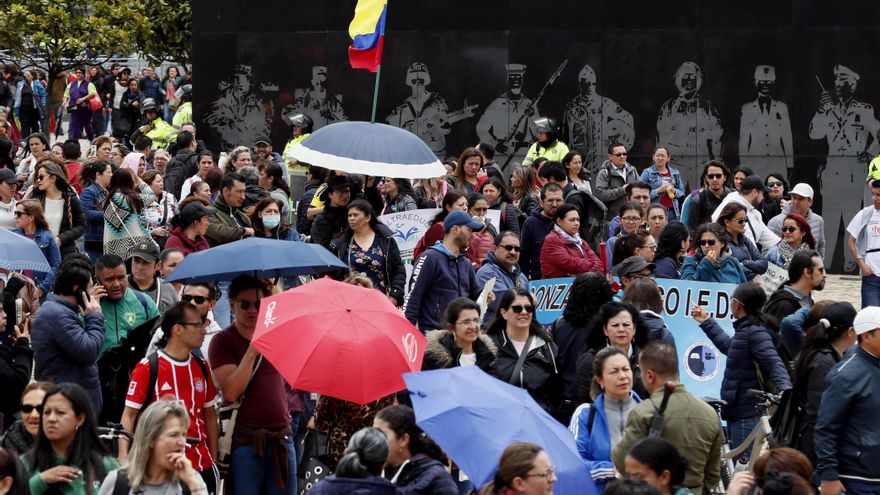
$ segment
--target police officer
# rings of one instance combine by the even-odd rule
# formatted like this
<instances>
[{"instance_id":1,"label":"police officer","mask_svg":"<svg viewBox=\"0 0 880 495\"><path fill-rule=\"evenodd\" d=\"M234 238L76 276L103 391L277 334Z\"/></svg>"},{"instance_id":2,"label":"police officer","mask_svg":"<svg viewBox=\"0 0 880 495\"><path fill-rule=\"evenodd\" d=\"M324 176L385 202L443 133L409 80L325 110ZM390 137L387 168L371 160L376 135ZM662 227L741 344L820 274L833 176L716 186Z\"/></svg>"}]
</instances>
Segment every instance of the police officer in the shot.
<instances>
[{"instance_id":1,"label":"police officer","mask_svg":"<svg viewBox=\"0 0 880 495\"><path fill-rule=\"evenodd\" d=\"M542 157L546 158L551 161L561 162L563 158L569 151L568 147L559 137L559 127L555 119L547 117L542 117L532 122L538 134L537 140L532 144L528 151L524 160L523 164L528 165L532 164L537 158Z\"/></svg>"},{"instance_id":2,"label":"police officer","mask_svg":"<svg viewBox=\"0 0 880 495\"><path fill-rule=\"evenodd\" d=\"M531 118L539 112L537 106L532 106L532 100L523 94L524 74L527 65L519 64L506 64L508 88L505 93L498 97L488 106L477 124L476 131L480 141L495 145L495 161L503 166L513 161L522 163L524 159L530 143L536 140L537 134L530 122Z\"/></svg>"},{"instance_id":3,"label":"police officer","mask_svg":"<svg viewBox=\"0 0 880 495\"><path fill-rule=\"evenodd\" d=\"M142 134L152 139L153 145L156 149L163 149L177 136L177 131L160 117L159 106L155 100L151 98L145 98L141 105L142 113L147 123L136 130L131 137L132 142L136 141Z\"/></svg>"},{"instance_id":4,"label":"police officer","mask_svg":"<svg viewBox=\"0 0 880 495\"><path fill-rule=\"evenodd\" d=\"M172 121L172 125L178 132L182 124L192 121L192 84L185 84L178 89L175 93L175 96L180 102Z\"/></svg>"},{"instance_id":5,"label":"police officer","mask_svg":"<svg viewBox=\"0 0 880 495\"><path fill-rule=\"evenodd\" d=\"M597 79L595 72L590 65L585 65L578 74L578 83L580 94L566 104L564 125L568 132L569 146L573 149L581 150L585 153L583 166L594 176L604 159L604 152L611 143L619 142L628 149L632 147L635 135L633 117L615 101L596 93Z\"/></svg>"},{"instance_id":6,"label":"police officer","mask_svg":"<svg viewBox=\"0 0 880 495\"><path fill-rule=\"evenodd\" d=\"M308 166L299 165L297 160L290 155L294 146L310 135L313 130L314 123L312 119L307 115L299 113L288 118L293 130L292 138L287 143L283 152L283 158L287 161L290 172L299 172L303 173L307 172Z\"/></svg>"},{"instance_id":7,"label":"police officer","mask_svg":"<svg viewBox=\"0 0 880 495\"><path fill-rule=\"evenodd\" d=\"M880 128L880 123L875 117L872 105L854 100L854 94L859 78L858 74L846 66L836 65L833 70L835 88L833 94L824 90L820 98L819 107L810 124L810 138L816 140L825 139L828 145L828 156L825 165L819 171L823 196L834 200L824 202L822 214L825 220L825 235L828 242L826 252L826 264L830 265L835 258L838 234L841 222L848 222L861 207L862 193L866 167L870 157L869 150L877 149L877 133ZM845 259L845 270L850 273L857 267L848 250L843 248Z\"/></svg>"},{"instance_id":8,"label":"police officer","mask_svg":"<svg viewBox=\"0 0 880 495\"><path fill-rule=\"evenodd\" d=\"M720 119L714 106L700 94L703 78L701 70L695 62L685 62L677 69L674 80L680 95L665 102L660 109L657 124L658 145L667 147L672 163L680 169L683 182L697 188L697 167L709 159L721 159L721 138L723 131Z\"/></svg>"},{"instance_id":9,"label":"police officer","mask_svg":"<svg viewBox=\"0 0 880 495\"><path fill-rule=\"evenodd\" d=\"M450 131L450 125L445 121L448 110L447 102L436 92L427 90L432 81L427 67L423 62L414 62L409 66L406 77L406 84L411 90L411 96L407 97L403 104L396 107L386 118L387 123L407 130L419 136L435 153L439 157L446 157L446 136Z\"/></svg>"},{"instance_id":10,"label":"police officer","mask_svg":"<svg viewBox=\"0 0 880 495\"><path fill-rule=\"evenodd\" d=\"M786 103L772 99L771 94L776 79L775 68L769 65L758 65L755 70L754 81L758 94L756 100L742 105L739 140L740 165L750 167L758 176L765 177L772 173L779 173L785 170L790 171L793 167L793 154L791 126Z\"/></svg>"}]
</instances>

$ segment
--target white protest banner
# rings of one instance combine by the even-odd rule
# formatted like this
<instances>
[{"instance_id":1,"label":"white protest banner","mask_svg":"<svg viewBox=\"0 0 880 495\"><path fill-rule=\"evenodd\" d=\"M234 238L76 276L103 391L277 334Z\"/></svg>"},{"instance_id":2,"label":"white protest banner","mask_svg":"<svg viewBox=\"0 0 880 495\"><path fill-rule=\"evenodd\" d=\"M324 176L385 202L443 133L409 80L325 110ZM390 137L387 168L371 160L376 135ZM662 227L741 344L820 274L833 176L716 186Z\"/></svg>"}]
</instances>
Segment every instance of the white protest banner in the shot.
<instances>
[{"instance_id":1,"label":"white protest banner","mask_svg":"<svg viewBox=\"0 0 880 495\"><path fill-rule=\"evenodd\" d=\"M773 263L768 263L768 271L758 277L760 286L763 288L768 297L770 296L781 286L788 280L788 275L787 270Z\"/></svg>"},{"instance_id":2,"label":"white protest banner","mask_svg":"<svg viewBox=\"0 0 880 495\"><path fill-rule=\"evenodd\" d=\"M378 216L378 220L389 227L400 251L401 257L407 272L407 282L404 287L408 293L409 279L412 273L413 253L415 247L427 230L430 222L440 210L436 209L420 209Z\"/></svg>"}]
</instances>

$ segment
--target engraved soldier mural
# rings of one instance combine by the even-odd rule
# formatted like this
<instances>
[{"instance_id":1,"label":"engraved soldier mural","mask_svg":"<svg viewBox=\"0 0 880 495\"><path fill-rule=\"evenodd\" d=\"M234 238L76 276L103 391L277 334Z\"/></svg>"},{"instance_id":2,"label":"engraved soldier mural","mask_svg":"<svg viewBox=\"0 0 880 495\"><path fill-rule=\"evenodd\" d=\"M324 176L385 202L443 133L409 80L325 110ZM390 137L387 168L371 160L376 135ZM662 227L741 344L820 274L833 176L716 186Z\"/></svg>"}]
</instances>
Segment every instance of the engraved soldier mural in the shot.
<instances>
[{"instance_id":1,"label":"engraved soldier mural","mask_svg":"<svg viewBox=\"0 0 880 495\"><path fill-rule=\"evenodd\" d=\"M327 68L323 66L312 66L312 72L311 89L305 89L296 88L295 99L293 105L286 106L282 113L282 117L287 121L294 115L301 114L309 116L314 124L312 129L316 130L328 124L340 121L346 121L348 118L342 106L342 95L328 95L325 83L327 79Z\"/></svg>"},{"instance_id":2,"label":"engraved soldier mural","mask_svg":"<svg viewBox=\"0 0 880 495\"><path fill-rule=\"evenodd\" d=\"M673 164L681 171L683 181L691 187L698 187L697 171L707 159L721 159L721 139L723 131L722 125L715 107L700 94L703 81L701 68L695 62L685 62L677 69L674 80L680 95L662 104L657 121L657 145L667 147Z\"/></svg>"},{"instance_id":3,"label":"engraved soldier mural","mask_svg":"<svg viewBox=\"0 0 880 495\"><path fill-rule=\"evenodd\" d=\"M854 94L859 78L858 74L846 66L838 65L833 67L834 91L829 93L823 86L818 109L811 121L809 132L811 139L828 141L828 155L825 165L820 168L821 189L824 200L822 215L825 221L825 237L829 240L825 259L828 266L835 259L839 229L849 221L861 207L867 163L878 148L877 135L880 125L871 105L855 100ZM845 271L850 272L857 269L848 249L844 246Z\"/></svg>"},{"instance_id":4,"label":"engraved soldier mural","mask_svg":"<svg viewBox=\"0 0 880 495\"><path fill-rule=\"evenodd\" d=\"M503 166L512 162L522 163L531 143L535 141L537 135L531 124L531 118L538 113L537 105L532 105L532 100L523 94L524 76L526 65L520 64L506 64L508 88L505 93L498 97L488 106L477 124L476 131L480 141L495 145L496 150L495 161Z\"/></svg>"},{"instance_id":5,"label":"engraved soldier mural","mask_svg":"<svg viewBox=\"0 0 880 495\"><path fill-rule=\"evenodd\" d=\"M431 80L427 66L421 62L414 62L409 66L406 77L406 83L413 93L400 105L396 107L386 119L388 124L403 128L419 136L432 150L440 158L445 158L447 151L446 137L451 131L451 125L466 118L473 116L473 111L478 105L468 107L466 103L462 110L450 113L446 101L437 92L428 90Z\"/></svg>"},{"instance_id":6,"label":"engraved soldier mural","mask_svg":"<svg viewBox=\"0 0 880 495\"><path fill-rule=\"evenodd\" d=\"M219 133L224 150L230 150L241 143L252 143L259 136L269 134L274 113L273 99L269 93L278 91L277 84L263 83L258 86L253 83L252 69L250 65L241 64L236 66L231 79L218 82L219 98L213 102L204 119L209 126Z\"/></svg>"},{"instance_id":7,"label":"engraved soldier mural","mask_svg":"<svg viewBox=\"0 0 880 495\"><path fill-rule=\"evenodd\" d=\"M632 115L612 99L597 94L597 77L591 65L585 65L578 74L578 83L580 94L566 104L564 119L564 126L568 132L570 149L584 150L584 165L593 176L604 161L608 146L613 143L620 143L630 150L634 142L635 133Z\"/></svg>"},{"instance_id":8,"label":"engraved soldier mural","mask_svg":"<svg viewBox=\"0 0 880 495\"><path fill-rule=\"evenodd\" d=\"M739 143L740 164L749 167L762 178L766 178L769 173L785 173L790 176L790 172L793 167L793 151L791 125L787 105L772 98L771 93L776 80L775 67L768 65L758 65L755 70L754 81L758 93L757 99L742 106L740 126Z\"/></svg>"}]
</instances>

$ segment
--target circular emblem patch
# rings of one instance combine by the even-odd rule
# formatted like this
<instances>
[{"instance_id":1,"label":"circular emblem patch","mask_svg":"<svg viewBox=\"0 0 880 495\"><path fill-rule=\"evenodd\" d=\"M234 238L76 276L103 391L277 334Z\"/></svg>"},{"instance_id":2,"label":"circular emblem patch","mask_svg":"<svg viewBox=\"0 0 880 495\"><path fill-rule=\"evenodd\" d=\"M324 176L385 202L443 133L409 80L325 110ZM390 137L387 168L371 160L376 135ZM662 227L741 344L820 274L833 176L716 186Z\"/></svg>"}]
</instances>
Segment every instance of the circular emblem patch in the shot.
<instances>
[{"instance_id":1,"label":"circular emblem patch","mask_svg":"<svg viewBox=\"0 0 880 495\"><path fill-rule=\"evenodd\" d=\"M686 365L686 371L689 376L695 380L702 382L709 381L716 377L720 369L720 363L716 349L710 343L698 341L690 345L685 351L684 358Z\"/></svg>"}]
</instances>

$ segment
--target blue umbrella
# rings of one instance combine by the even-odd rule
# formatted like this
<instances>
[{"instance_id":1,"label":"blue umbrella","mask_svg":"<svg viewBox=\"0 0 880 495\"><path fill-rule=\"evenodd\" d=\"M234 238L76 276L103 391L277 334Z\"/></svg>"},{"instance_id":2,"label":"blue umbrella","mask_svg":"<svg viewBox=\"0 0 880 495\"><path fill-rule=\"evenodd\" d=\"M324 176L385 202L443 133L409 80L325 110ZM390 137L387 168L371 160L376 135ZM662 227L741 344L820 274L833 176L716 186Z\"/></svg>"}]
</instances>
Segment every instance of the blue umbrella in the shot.
<instances>
[{"instance_id":1,"label":"blue umbrella","mask_svg":"<svg viewBox=\"0 0 880 495\"><path fill-rule=\"evenodd\" d=\"M474 365L455 368L404 374L404 378L412 401L418 425L445 451L479 488L494 477L503 450L514 441L527 441L538 445L546 451L556 469L558 480L554 488L554 493L596 495L596 490L586 466L580 458L571 432L542 409L526 391L493 378Z\"/></svg>"},{"instance_id":2,"label":"blue umbrella","mask_svg":"<svg viewBox=\"0 0 880 495\"><path fill-rule=\"evenodd\" d=\"M16 271L29 270L40 272L49 272L51 267L42 251L39 247L33 240L0 227L0 268Z\"/></svg>"},{"instance_id":3,"label":"blue umbrella","mask_svg":"<svg viewBox=\"0 0 880 495\"><path fill-rule=\"evenodd\" d=\"M434 153L418 136L406 130L385 124L362 122L338 122L323 127L309 135L292 149L291 156L297 160L331 169L366 175L413 179L439 177L446 174L446 170Z\"/></svg>"},{"instance_id":4,"label":"blue umbrella","mask_svg":"<svg viewBox=\"0 0 880 495\"><path fill-rule=\"evenodd\" d=\"M318 275L337 269L345 269L349 267L321 245L283 240L258 238L247 238L188 255L174 270L168 278L169 282L178 281L193 283L231 280L239 275L251 275L262 279L286 276L311 275Z\"/></svg>"}]
</instances>

